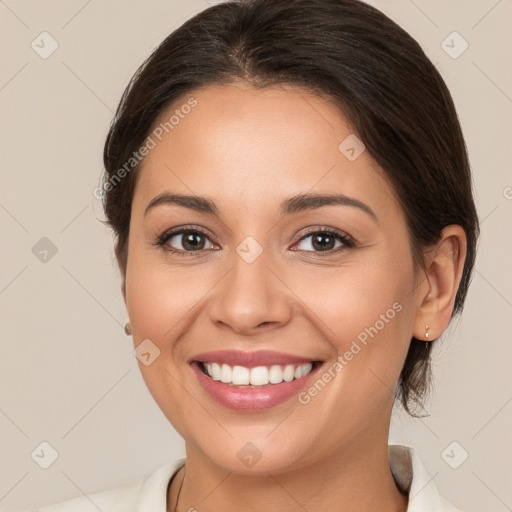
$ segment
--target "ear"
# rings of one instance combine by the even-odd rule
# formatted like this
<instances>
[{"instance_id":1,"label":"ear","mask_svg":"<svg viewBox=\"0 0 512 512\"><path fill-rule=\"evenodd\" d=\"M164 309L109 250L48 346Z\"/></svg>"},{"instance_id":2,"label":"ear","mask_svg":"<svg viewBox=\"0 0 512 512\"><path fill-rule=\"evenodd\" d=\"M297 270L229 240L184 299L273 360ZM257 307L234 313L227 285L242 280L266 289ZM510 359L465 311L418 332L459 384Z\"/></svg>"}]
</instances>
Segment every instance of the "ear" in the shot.
<instances>
[{"instance_id":1,"label":"ear","mask_svg":"<svg viewBox=\"0 0 512 512\"><path fill-rule=\"evenodd\" d=\"M126 306L126 262L122 255L121 256L118 239L115 243L114 250L118 266L120 270L122 282L121 287L122 294Z\"/></svg>"},{"instance_id":2,"label":"ear","mask_svg":"<svg viewBox=\"0 0 512 512\"><path fill-rule=\"evenodd\" d=\"M467 242L464 229L458 225L449 225L443 229L440 239L435 245L428 249L425 255L426 267L425 279L421 288L420 301L413 327L413 336L420 340L430 341L439 338L449 324L457 292L461 279L465 261L467 248ZM428 325L428 336L426 336L426 325Z\"/></svg>"}]
</instances>

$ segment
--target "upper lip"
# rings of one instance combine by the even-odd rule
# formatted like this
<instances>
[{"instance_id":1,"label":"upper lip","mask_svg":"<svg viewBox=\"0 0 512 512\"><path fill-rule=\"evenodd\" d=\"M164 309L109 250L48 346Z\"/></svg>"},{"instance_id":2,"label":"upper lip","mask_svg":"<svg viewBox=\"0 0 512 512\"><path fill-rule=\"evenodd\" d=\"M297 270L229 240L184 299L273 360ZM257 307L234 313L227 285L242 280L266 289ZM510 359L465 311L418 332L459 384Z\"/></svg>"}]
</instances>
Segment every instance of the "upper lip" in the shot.
<instances>
[{"instance_id":1,"label":"upper lip","mask_svg":"<svg viewBox=\"0 0 512 512\"><path fill-rule=\"evenodd\" d=\"M302 357L284 353L272 351L251 351L229 350L213 351L200 353L189 359L189 362L214 362L233 366L237 365L249 368L260 366L282 365L293 364L302 364L314 361L316 359Z\"/></svg>"}]
</instances>

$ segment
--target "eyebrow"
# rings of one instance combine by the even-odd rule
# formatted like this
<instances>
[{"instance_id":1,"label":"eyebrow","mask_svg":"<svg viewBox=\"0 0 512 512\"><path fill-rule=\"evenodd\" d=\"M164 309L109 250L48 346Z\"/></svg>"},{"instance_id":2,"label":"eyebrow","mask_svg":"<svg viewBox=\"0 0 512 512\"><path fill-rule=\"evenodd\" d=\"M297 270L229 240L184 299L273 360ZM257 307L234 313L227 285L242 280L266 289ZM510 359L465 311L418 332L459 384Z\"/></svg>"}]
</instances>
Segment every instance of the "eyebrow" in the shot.
<instances>
[{"instance_id":1,"label":"eyebrow","mask_svg":"<svg viewBox=\"0 0 512 512\"><path fill-rule=\"evenodd\" d=\"M281 217L299 212L317 209L325 206L336 205L351 206L359 209L369 215L374 221L378 223L378 219L375 213L369 206L357 199L341 194L323 194L309 193L307 194L301 194L288 198L281 203L279 211ZM210 199L204 197L192 195L178 194L163 192L151 200L145 209L144 216L151 210L160 205L167 204L176 205L191 209L203 213L219 216L220 211L216 204Z\"/></svg>"}]
</instances>

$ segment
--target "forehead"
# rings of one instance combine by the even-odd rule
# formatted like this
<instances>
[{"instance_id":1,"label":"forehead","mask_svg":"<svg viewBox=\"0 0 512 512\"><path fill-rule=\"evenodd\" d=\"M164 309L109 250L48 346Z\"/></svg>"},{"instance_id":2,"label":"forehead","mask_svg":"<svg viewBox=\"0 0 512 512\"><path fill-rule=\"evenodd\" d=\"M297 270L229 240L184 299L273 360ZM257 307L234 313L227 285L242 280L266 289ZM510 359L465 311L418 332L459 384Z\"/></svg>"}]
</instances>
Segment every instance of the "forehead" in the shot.
<instances>
[{"instance_id":1,"label":"forehead","mask_svg":"<svg viewBox=\"0 0 512 512\"><path fill-rule=\"evenodd\" d=\"M231 84L222 86L211 86L193 91L179 99L159 117L150 135L156 144L142 161L133 208L143 208L155 196L165 190L214 197L228 208L229 203L267 210L286 196L307 192L328 193L339 192L372 203L374 209L389 209L389 202L396 204L392 190L385 179L382 171L366 150L353 160L354 152L346 152L347 148L360 150L352 128L339 109L325 99L294 86L274 86L258 90L246 84Z\"/></svg>"}]
</instances>

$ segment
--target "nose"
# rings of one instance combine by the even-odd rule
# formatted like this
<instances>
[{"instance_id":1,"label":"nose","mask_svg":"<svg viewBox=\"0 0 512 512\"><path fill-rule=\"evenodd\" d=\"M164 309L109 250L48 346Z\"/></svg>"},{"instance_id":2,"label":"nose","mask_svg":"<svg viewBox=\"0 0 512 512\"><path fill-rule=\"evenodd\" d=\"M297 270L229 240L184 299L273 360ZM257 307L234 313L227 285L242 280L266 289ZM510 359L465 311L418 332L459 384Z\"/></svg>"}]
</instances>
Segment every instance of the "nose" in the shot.
<instances>
[{"instance_id":1,"label":"nose","mask_svg":"<svg viewBox=\"0 0 512 512\"><path fill-rule=\"evenodd\" d=\"M292 314L292 294L283 282L278 270L273 267L270 257L266 258L265 251L252 263L248 263L237 254L234 254L232 268L215 288L215 293L211 296L209 306L209 313L211 321L219 327L230 330L239 335L250 336L284 326L290 321Z\"/></svg>"}]
</instances>

